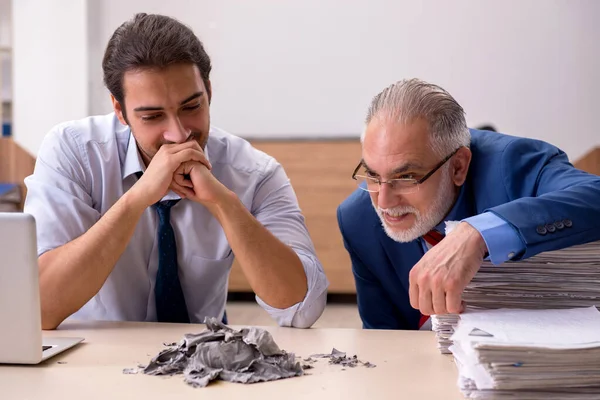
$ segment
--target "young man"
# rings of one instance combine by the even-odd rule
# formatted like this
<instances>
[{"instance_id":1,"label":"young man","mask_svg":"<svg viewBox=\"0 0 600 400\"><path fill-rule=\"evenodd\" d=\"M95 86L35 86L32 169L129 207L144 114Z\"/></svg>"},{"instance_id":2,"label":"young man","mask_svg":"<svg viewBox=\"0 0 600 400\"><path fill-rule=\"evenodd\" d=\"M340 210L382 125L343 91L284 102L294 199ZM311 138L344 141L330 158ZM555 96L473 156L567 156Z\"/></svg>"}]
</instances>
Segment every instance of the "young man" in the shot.
<instances>
[{"instance_id":1,"label":"young man","mask_svg":"<svg viewBox=\"0 0 600 400\"><path fill-rule=\"evenodd\" d=\"M104 81L111 94L114 113L58 125L47 135L39 152L34 174L26 179L28 191L24 212L33 214L37 222L43 328L53 329L70 315L82 319L188 322L201 323L207 315L221 319L224 315L229 271L235 254L260 304L282 326L309 327L319 318L325 306L328 283L314 250L293 190L283 169L273 158L253 148L245 141L210 125L211 63L201 43L191 30L174 19L158 15L139 14L116 29L108 44L103 62Z\"/></svg>"},{"instance_id":2,"label":"young man","mask_svg":"<svg viewBox=\"0 0 600 400\"><path fill-rule=\"evenodd\" d=\"M360 314L365 328L396 329L419 329L426 324L428 315L461 312L461 293L478 270L484 258L489 256L493 264L530 257L540 252L553 250L600 239L600 178L575 169L562 151L544 142L467 128L463 109L446 91L435 85L414 79L393 84L375 97L369 110L362 140L362 159L352 176L360 186L338 209L338 220L346 248L350 254L356 283ZM461 221L449 235L443 238L445 221Z\"/></svg>"}]
</instances>

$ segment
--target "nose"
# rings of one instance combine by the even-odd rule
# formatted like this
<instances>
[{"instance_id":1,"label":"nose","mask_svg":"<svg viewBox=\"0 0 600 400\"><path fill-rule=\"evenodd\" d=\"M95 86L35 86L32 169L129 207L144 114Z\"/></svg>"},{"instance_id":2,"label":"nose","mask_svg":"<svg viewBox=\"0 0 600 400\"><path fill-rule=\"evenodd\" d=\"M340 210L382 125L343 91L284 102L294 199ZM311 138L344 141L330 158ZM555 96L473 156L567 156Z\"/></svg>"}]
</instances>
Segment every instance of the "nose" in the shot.
<instances>
[{"instance_id":1,"label":"nose","mask_svg":"<svg viewBox=\"0 0 600 400\"><path fill-rule=\"evenodd\" d=\"M164 133L163 138L169 143L183 143L187 141L191 133L191 130L184 127L179 118L174 117Z\"/></svg>"},{"instance_id":2,"label":"nose","mask_svg":"<svg viewBox=\"0 0 600 400\"><path fill-rule=\"evenodd\" d=\"M382 183L380 187L379 193L376 193L377 197L377 203L380 208L386 209L396 207L400 202L400 196L394 193L389 184Z\"/></svg>"}]
</instances>

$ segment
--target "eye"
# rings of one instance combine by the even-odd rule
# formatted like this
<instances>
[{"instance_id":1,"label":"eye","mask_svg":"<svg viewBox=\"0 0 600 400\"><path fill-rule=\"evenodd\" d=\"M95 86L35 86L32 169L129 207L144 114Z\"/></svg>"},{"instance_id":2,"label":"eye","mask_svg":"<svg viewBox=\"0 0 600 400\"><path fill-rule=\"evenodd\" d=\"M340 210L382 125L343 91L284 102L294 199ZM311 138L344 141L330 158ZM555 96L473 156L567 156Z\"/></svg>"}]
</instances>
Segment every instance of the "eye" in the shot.
<instances>
[{"instance_id":1,"label":"eye","mask_svg":"<svg viewBox=\"0 0 600 400\"><path fill-rule=\"evenodd\" d=\"M397 179L408 180L412 180L416 179L416 176L414 174L410 173L408 174L404 174L398 177Z\"/></svg>"},{"instance_id":2,"label":"eye","mask_svg":"<svg viewBox=\"0 0 600 400\"><path fill-rule=\"evenodd\" d=\"M365 171L365 175L370 178L374 178L374 179L378 178L378 175L375 173L371 171L367 171L369 170Z\"/></svg>"},{"instance_id":3,"label":"eye","mask_svg":"<svg viewBox=\"0 0 600 400\"><path fill-rule=\"evenodd\" d=\"M192 111L196 110L200 108L200 104L199 103L197 104L186 106L182 109L185 111Z\"/></svg>"},{"instance_id":4,"label":"eye","mask_svg":"<svg viewBox=\"0 0 600 400\"><path fill-rule=\"evenodd\" d=\"M149 115L145 115L141 117L142 120L147 122L156 120L161 117L161 114L153 114Z\"/></svg>"}]
</instances>

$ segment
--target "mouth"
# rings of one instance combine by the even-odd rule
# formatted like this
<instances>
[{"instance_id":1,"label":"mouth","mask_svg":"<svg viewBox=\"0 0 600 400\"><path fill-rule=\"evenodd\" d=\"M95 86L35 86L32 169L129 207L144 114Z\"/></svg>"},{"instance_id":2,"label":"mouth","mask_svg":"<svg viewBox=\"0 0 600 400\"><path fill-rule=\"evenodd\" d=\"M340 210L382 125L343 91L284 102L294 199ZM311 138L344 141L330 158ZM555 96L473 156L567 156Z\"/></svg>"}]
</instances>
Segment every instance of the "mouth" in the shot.
<instances>
[{"instance_id":1,"label":"mouth","mask_svg":"<svg viewBox=\"0 0 600 400\"><path fill-rule=\"evenodd\" d=\"M399 215L391 215L387 213L383 214L385 220L387 224L392 226L397 225L399 225L405 223L411 215L411 213L407 213Z\"/></svg>"}]
</instances>

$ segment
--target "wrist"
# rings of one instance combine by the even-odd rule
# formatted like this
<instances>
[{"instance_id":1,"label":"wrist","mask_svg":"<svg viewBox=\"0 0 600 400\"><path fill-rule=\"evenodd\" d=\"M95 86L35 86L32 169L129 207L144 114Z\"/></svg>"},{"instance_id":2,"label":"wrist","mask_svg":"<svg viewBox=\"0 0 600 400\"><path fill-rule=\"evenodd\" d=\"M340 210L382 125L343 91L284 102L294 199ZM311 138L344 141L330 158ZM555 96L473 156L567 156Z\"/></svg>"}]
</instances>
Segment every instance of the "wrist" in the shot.
<instances>
[{"instance_id":1,"label":"wrist","mask_svg":"<svg viewBox=\"0 0 600 400\"><path fill-rule=\"evenodd\" d=\"M463 225L464 229L468 231L468 239L477 250L483 259L487 256L488 252L487 245L483 237L479 231L467 222L463 222L459 225Z\"/></svg>"},{"instance_id":2,"label":"wrist","mask_svg":"<svg viewBox=\"0 0 600 400\"><path fill-rule=\"evenodd\" d=\"M147 196L140 192L134 187L125 193L121 198L121 200L128 211L141 214L144 210L150 206L147 202Z\"/></svg>"},{"instance_id":3,"label":"wrist","mask_svg":"<svg viewBox=\"0 0 600 400\"><path fill-rule=\"evenodd\" d=\"M228 189L226 189L221 195L217 197L215 201L207 204L204 204L214 217L221 222L227 215L231 215L237 209L243 206L241 202L235 193Z\"/></svg>"}]
</instances>

